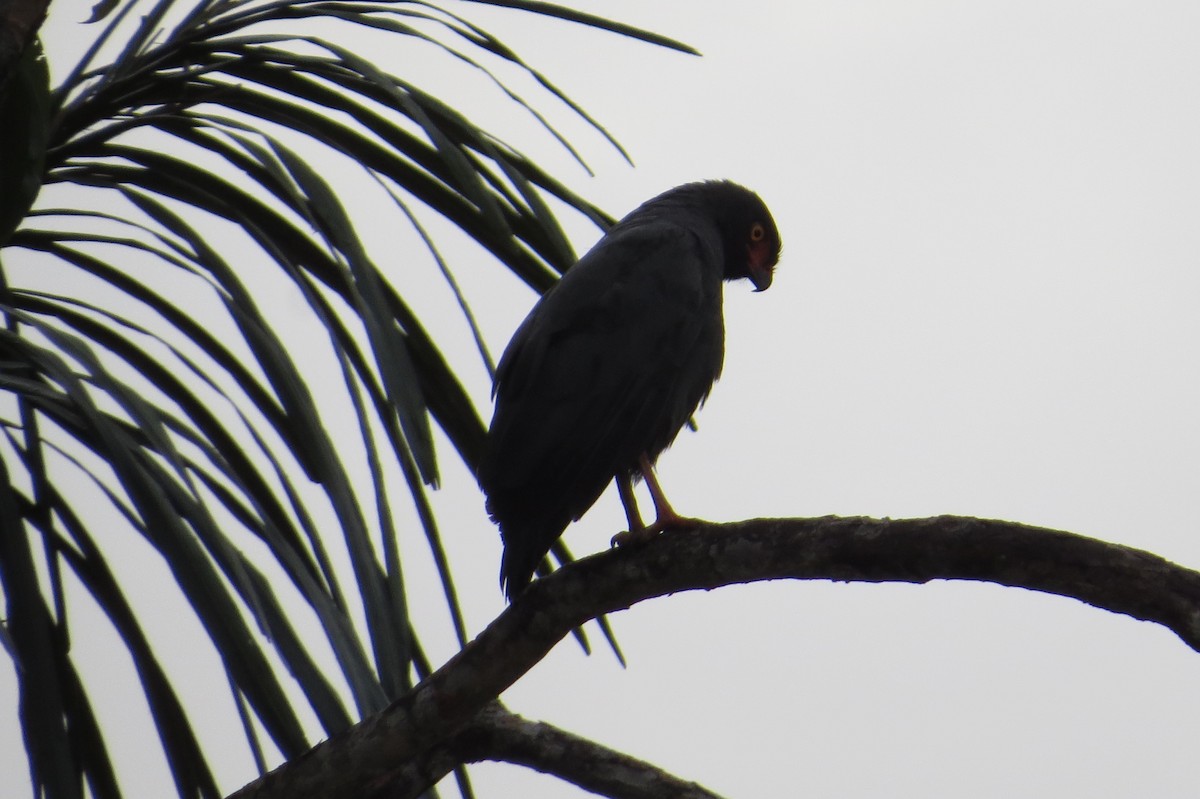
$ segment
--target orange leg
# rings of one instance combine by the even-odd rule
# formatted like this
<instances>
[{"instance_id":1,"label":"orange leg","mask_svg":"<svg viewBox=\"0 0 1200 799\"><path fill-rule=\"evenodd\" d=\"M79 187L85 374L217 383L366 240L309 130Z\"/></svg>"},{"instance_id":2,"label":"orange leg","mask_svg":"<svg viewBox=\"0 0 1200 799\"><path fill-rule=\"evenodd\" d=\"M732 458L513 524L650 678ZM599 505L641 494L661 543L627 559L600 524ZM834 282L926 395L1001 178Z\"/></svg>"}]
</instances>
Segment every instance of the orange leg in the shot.
<instances>
[{"instance_id":1,"label":"orange leg","mask_svg":"<svg viewBox=\"0 0 1200 799\"><path fill-rule=\"evenodd\" d=\"M641 518L633 488L633 482L630 475L622 475L617 477L616 481L619 495L627 517L628 529L632 531L643 529L645 526Z\"/></svg>"},{"instance_id":2,"label":"orange leg","mask_svg":"<svg viewBox=\"0 0 1200 799\"><path fill-rule=\"evenodd\" d=\"M665 495L648 458L644 454L640 459L640 470L655 507L656 517L655 521L647 526L642 523L633 492L632 481L626 477L617 479L618 491L625 509L630 530L612 536L611 545L617 546L650 540L662 531L695 527L704 523L698 519L681 516L671 506Z\"/></svg>"},{"instance_id":3,"label":"orange leg","mask_svg":"<svg viewBox=\"0 0 1200 799\"><path fill-rule=\"evenodd\" d=\"M653 469L647 457L643 455L640 460L640 468L655 507L656 515L656 521L649 527L656 528L655 532L674 527L687 526L688 520L676 513L669 503Z\"/></svg>"}]
</instances>

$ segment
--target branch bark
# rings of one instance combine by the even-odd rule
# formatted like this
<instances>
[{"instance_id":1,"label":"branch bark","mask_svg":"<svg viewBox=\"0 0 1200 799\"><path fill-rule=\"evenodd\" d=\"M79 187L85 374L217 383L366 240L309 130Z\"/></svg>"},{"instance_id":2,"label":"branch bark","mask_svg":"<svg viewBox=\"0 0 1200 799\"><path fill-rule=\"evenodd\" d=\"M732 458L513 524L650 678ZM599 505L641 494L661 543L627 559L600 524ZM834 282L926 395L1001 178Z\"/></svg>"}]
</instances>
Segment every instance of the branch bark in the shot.
<instances>
[{"instance_id":1,"label":"branch bark","mask_svg":"<svg viewBox=\"0 0 1200 799\"><path fill-rule=\"evenodd\" d=\"M484 761L497 761L524 766L555 777L610 799L722 799L718 795L693 782L685 781L651 764L543 722L531 721L509 711L500 702L492 702L464 727L446 741L393 771L387 778L389 797L417 796L460 765Z\"/></svg>"},{"instance_id":2,"label":"branch bark","mask_svg":"<svg viewBox=\"0 0 1200 799\"><path fill-rule=\"evenodd\" d=\"M538 580L468 646L409 693L385 709L233 794L240 799L317 795L330 798L397 796L388 777L429 757L470 722L575 627L600 614L615 612L647 599L686 590L711 589L735 583L781 579L924 583L939 579L984 581L1074 598L1099 608L1160 624L1174 631L1187 645L1200 652L1200 575L1150 553L1065 532L1001 521L945 516L910 520L828 517L813 519L762 519L667 533L645 544L599 553Z\"/></svg>"}]
</instances>

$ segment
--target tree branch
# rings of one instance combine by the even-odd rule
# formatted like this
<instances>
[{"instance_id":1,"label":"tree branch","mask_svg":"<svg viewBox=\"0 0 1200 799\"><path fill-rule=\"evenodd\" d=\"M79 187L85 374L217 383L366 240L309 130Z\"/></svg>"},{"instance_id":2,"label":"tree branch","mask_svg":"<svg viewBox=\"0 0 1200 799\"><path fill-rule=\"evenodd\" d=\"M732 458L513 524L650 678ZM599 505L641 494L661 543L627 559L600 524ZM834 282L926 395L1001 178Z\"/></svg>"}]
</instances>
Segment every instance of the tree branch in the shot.
<instances>
[{"instance_id":1,"label":"tree branch","mask_svg":"<svg viewBox=\"0 0 1200 799\"><path fill-rule=\"evenodd\" d=\"M722 799L717 795L694 783L680 779L653 765L543 722L531 721L509 711L497 700L486 707L462 729L443 743L431 748L412 761L400 765L387 776L385 795L391 799L416 797L459 765L489 760L518 764L554 776L594 793L614 799Z\"/></svg>"},{"instance_id":2,"label":"tree branch","mask_svg":"<svg viewBox=\"0 0 1200 799\"><path fill-rule=\"evenodd\" d=\"M459 754L461 763L494 760L522 765L560 778L591 792L615 799L721 799L717 795L692 782L682 780L655 766L543 722L531 721L512 713L496 703L484 710L465 730L454 737L451 748Z\"/></svg>"},{"instance_id":3,"label":"tree branch","mask_svg":"<svg viewBox=\"0 0 1200 799\"><path fill-rule=\"evenodd\" d=\"M939 579L985 581L1075 598L1093 606L1164 625L1200 652L1200 574L1173 564L1153 554L1068 533L1001 521L946 516L911 520L827 517L815 519L762 519L666 533L648 543L593 555L537 581L456 657L392 705L235 793L240 799L317 795L331 799L394 795L389 789L389 775L445 742L536 663L573 628L598 615L623 609L643 600L676 592L763 580L786 579L923 583Z\"/></svg>"}]
</instances>

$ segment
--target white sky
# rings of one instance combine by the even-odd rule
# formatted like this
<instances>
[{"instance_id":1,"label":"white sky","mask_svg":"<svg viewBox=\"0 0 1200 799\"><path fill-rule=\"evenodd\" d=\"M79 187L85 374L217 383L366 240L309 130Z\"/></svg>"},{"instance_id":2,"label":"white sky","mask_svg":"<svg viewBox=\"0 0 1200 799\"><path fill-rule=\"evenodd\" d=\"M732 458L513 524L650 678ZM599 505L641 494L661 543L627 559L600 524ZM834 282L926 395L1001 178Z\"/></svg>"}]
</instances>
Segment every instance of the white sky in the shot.
<instances>
[{"instance_id":1,"label":"white sky","mask_svg":"<svg viewBox=\"0 0 1200 799\"><path fill-rule=\"evenodd\" d=\"M684 180L728 176L757 190L771 207L784 238L784 256L770 292L728 287L726 373L698 422L660 461L660 474L677 510L715 520L835 514L902 517L954 513L1018 520L1145 548L1186 565L1200 566L1200 537L1193 528L1200 494L1200 388L1196 366L1200 288L1200 5L1190 2L744 2L594 2L589 9L677 37L706 53L697 59L500 10L462 9L525 55L618 136L639 166L630 170L592 138L582 145L598 176L587 180L564 162L559 174L616 214ZM1200 657L1165 630L1059 598L985 585L865 586L794 582L672 597L612 617L630 666L622 671L604 650L587 659L569 639L503 697L512 710L600 740L729 796L1193 796L1200 725ZM436 498L473 633L503 608L496 577L500 546L471 480L442 457L447 486ZM520 286L485 277L473 296L496 355L534 297ZM581 791L513 766L474 769L480 796L575 797ZM612 494L566 535L577 555L599 550L623 521ZM18 743L0 742L0 786L25 774ZM572 223L581 251L596 233ZM247 763L221 776L234 788ZM486 382L471 387L484 408Z\"/></svg>"}]
</instances>

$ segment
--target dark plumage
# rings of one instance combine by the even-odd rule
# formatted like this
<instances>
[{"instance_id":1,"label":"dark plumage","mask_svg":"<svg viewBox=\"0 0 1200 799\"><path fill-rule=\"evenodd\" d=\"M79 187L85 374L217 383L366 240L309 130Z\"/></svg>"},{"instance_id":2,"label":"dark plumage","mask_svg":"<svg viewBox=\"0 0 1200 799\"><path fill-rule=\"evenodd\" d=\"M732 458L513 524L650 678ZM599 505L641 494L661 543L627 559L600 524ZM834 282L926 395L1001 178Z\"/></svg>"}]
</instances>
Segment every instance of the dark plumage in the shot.
<instances>
[{"instance_id":1,"label":"dark plumage","mask_svg":"<svg viewBox=\"0 0 1200 799\"><path fill-rule=\"evenodd\" d=\"M499 363L494 389L496 407L478 474L492 519L499 524L504 546L500 578L510 599L523 589L554 541L597 500L610 480L639 476L674 439L721 373L724 350L722 281L749 277L760 292L770 286L781 243L769 211L756 194L729 181L685 184L649 200L620 221L537 303L512 338ZM654 496L661 517L667 506ZM632 509L631 528L641 523Z\"/></svg>"}]
</instances>

